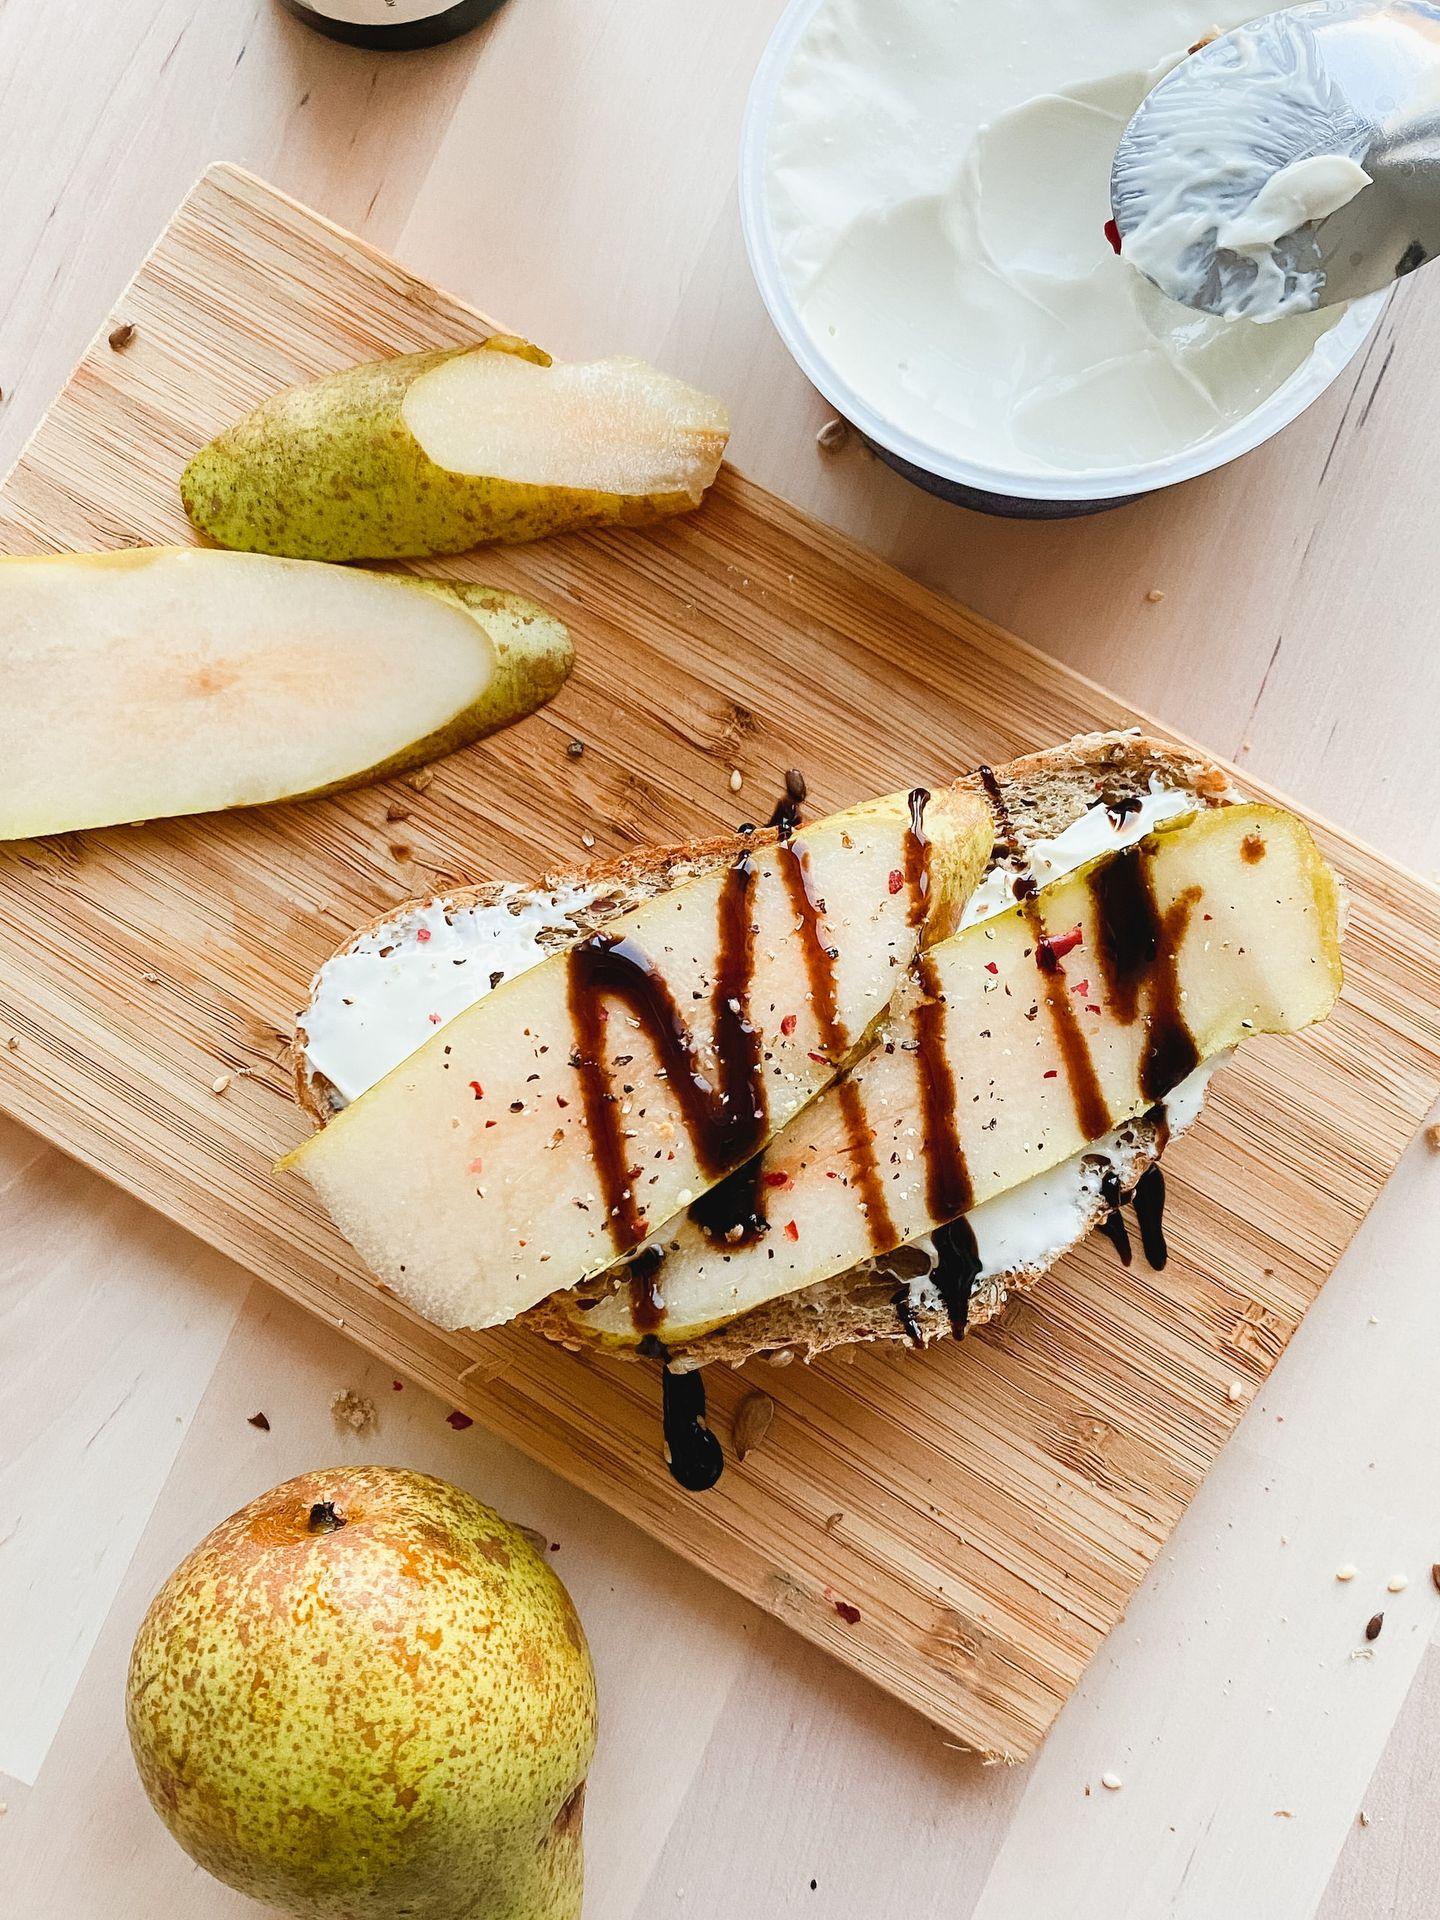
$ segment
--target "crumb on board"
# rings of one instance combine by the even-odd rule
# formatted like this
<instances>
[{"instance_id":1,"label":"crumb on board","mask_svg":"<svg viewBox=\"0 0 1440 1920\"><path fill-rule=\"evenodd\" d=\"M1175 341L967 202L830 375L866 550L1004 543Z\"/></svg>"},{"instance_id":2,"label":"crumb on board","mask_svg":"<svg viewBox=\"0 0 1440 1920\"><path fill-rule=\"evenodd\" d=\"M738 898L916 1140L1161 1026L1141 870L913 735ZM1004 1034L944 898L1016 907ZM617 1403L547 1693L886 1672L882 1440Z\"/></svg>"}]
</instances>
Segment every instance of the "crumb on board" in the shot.
<instances>
[{"instance_id":1,"label":"crumb on board","mask_svg":"<svg viewBox=\"0 0 1440 1920\"><path fill-rule=\"evenodd\" d=\"M849 437L849 425L837 416L824 423L816 435L816 444L824 452L836 452L845 446Z\"/></svg>"},{"instance_id":2,"label":"crumb on board","mask_svg":"<svg viewBox=\"0 0 1440 1920\"><path fill-rule=\"evenodd\" d=\"M122 351L130 346L136 337L137 330L135 324L127 321L119 324L110 331L107 337L109 347L115 351Z\"/></svg>"},{"instance_id":3,"label":"crumb on board","mask_svg":"<svg viewBox=\"0 0 1440 1920\"><path fill-rule=\"evenodd\" d=\"M743 784L743 773L738 767L731 769L729 777L729 787L731 792L739 792Z\"/></svg>"},{"instance_id":4,"label":"crumb on board","mask_svg":"<svg viewBox=\"0 0 1440 1920\"><path fill-rule=\"evenodd\" d=\"M1345 1583L1354 1579L1359 1569L1352 1563L1345 1563L1336 1569L1334 1578L1339 1582Z\"/></svg>"},{"instance_id":5,"label":"crumb on board","mask_svg":"<svg viewBox=\"0 0 1440 1920\"><path fill-rule=\"evenodd\" d=\"M1101 1784L1109 1791L1119 1791L1123 1786L1123 1779L1117 1772L1107 1771L1101 1776Z\"/></svg>"},{"instance_id":6,"label":"crumb on board","mask_svg":"<svg viewBox=\"0 0 1440 1920\"><path fill-rule=\"evenodd\" d=\"M405 782L414 792L423 793L431 786L435 777L433 770L427 767L422 767L405 776Z\"/></svg>"},{"instance_id":7,"label":"crumb on board","mask_svg":"<svg viewBox=\"0 0 1440 1920\"><path fill-rule=\"evenodd\" d=\"M1145 594L1146 601L1151 604L1158 604L1164 600L1165 596L1164 590L1152 587Z\"/></svg>"},{"instance_id":8,"label":"crumb on board","mask_svg":"<svg viewBox=\"0 0 1440 1920\"><path fill-rule=\"evenodd\" d=\"M1426 1127L1424 1136L1427 1145L1432 1152L1440 1152L1440 1123L1432 1123Z\"/></svg>"},{"instance_id":9,"label":"crumb on board","mask_svg":"<svg viewBox=\"0 0 1440 1920\"><path fill-rule=\"evenodd\" d=\"M215 1076L210 1083L210 1091L216 1095L221 1095L228 1091L231 1085L231 1075L227 1073L222 1073Z\"/></svg>"},{"instance_id":10,"label":"crumb on board","mask_svg":"<svg viewBox=\"0 0 1440 1920\"><path fill-rule=\"evenodd\" d=\"M377 1423L375 1403L354 1389L348 1388L337 1391L332 1397L330 1405L333 1422L340 1431L350 1431L361 1438L373 1431Z\"/></svg>"},{"instance_id":11,"label":"crumb on board","mask_svg":"<svg viewBox=\"0 0 1440 1920\"><path fill-rule=\"evenodd\" d=\"M263 1432L270 1432L271 1424L266 1414L262 1411L258 1411L247 1417L247 1422L251 1427Z\"/></svg>"}]
</instances>

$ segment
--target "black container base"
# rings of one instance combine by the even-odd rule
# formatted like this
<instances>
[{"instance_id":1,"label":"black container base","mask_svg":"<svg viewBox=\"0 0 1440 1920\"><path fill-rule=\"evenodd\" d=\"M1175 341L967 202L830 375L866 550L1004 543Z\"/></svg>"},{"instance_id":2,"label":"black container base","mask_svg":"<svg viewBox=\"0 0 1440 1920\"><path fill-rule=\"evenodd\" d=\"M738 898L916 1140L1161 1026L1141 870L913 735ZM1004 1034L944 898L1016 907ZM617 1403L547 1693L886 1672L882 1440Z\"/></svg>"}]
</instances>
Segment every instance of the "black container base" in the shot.
<instances>
[{"instance_id":1,"label":"black container base","mask_svg":"<svg viewBox=\"0 0 1440 1920\"><path fill-rule=\"evenodd\" d=\"M943 500L994 516L1028 520L1055 520L1097 515L1128 504L1143 496L1136 494L1092 500L1049 500L1012 496L971 487L936 475L907 461L862 433L860 437L881 461L914 485Z\"/></svg>"}]
</instances>

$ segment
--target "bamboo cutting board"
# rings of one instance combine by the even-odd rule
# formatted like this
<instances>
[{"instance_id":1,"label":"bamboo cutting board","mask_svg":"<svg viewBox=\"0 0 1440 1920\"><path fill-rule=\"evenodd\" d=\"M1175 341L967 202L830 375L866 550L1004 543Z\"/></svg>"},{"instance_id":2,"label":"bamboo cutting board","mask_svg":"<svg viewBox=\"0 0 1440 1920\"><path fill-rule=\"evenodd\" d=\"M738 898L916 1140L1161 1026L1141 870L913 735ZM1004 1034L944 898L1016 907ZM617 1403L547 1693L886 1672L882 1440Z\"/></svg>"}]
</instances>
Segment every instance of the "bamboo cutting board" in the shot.
<instances>
[{"instance_id":1,"label":"bamboo cutting board","mask_svg":"<svg viewBox=\"0 0 1440 1920\"><path fill-rule=\"evenodd\" d=\"M648 840L707 834L768 810L786 766L801 766L822 809L1137 717L1114 699L727 472L703 511L653 534L586 535L434 565L432 571L531 591L572 626L580 665L552 709L436 768L432 784L398 782L307 805L0 847L0 1106L240 1261L987 1754L1023 1758L1042 1736L1289 1338L1440 1089L1440 895L1337 832L1321 835L1353 891L1345 995L1330 1023L1300 1041L1256 1041L1218 1082L1205 1119L1168 1156L1172 1258L1164 1276L1120 1268L1103 1241L1082 1249L990 1329L922 1358L897 1349L711 1381L712 1421L726 1443L740 1396L762 1385L778 1407L768 1438L704 1497L681 1494L659 1458L657 1383L649 1369L565 1355L525 1332L450 1336L377 1291L298 1181L273 1178L270 1162L302 1135L283 1051L310 973L359 922L426 888L498 875L520 878ZM445 345L490 330L474 313L251 177L222 166L198 184L0 491L0 551L80 549L189 538L175 486L189 453L276 386L384 353ZM128 347L106 344L119 321L137 329Z\"/></svg>"}]
</instances>

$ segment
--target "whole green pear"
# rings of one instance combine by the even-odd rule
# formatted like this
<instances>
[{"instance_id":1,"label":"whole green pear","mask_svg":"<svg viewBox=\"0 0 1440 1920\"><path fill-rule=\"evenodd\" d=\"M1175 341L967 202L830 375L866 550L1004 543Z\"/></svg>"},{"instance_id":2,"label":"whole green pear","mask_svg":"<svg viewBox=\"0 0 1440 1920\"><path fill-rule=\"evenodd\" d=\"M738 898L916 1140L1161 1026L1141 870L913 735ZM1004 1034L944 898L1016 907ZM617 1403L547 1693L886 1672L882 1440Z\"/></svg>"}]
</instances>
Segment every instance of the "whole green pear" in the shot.
<instances>
[{"instance_id":1,"label":"whole green pear","mask_svg":"<svg viewBox=\"0 0 1440 1920\"><path fill-rule=\"evenodd\" d=\"M596 1735L595 1681L582 1628L563 1585L521 1532L464 1492L426 1475L382 1466L309 1472L257 1498L216 1528L175 1571L151 1604L134 1644L127 1687L127 1727L146 1792L178 1843L212 1875L288 1914L330 1920L576 1920L582 1903L582 1795Z\"/></svg>"}]
</instances>

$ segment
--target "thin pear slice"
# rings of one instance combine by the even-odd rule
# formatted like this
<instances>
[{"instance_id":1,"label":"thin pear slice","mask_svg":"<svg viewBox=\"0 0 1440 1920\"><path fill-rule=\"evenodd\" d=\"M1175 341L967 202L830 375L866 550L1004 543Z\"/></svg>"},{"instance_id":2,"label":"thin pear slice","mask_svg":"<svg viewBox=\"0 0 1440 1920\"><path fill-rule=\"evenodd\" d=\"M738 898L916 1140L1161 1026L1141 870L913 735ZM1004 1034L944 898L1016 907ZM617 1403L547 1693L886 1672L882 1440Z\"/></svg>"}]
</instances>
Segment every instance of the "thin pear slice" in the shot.
<instances>
[{"instance_id":1,"label":"thin pear slice","mask_svg":"<svg viewBox=\"0 0 1440 1920\"><path fill-rule=\"evenodd\" d=\"M559 366L526 342L499 335L475 347L407 356L353 368L274 396L197 453L181 479L182 498L195 526L227 547L335 561L453 553L491 541L520 542L584 525L644 524L696 507L718 471L729 431L728 412L719 401L632 358Z\"/></svg>"},{"instance_id":2,"label":"thin pear slice","mask_svg":"<svg viewBox=\"0 0 1440 1920\"><path fill-rule=\"evenodd\" d=\"M949 933L989 854L994 830L987 806L971 794L947 791L930 800L917 835L909 795L893 795L820 820L787 840L758 834L730 868L706 873L645 901L573 946L500 983L281 1163L303 1173L374 1273L433 1320L450 1327L494 1325L607 1267L741 1163L829 1083L878 1022L921 941Z\"/></svg>"},{"instance_id":3,"label":"thin pear slice","mask_svg":"<svg viewBox=\"0 0 1440 1920\"><path fill-rule=\"evenodd\" d=\"M1144 1112L1201 1062L1256 1032L1293 1032L1326 1016L1341 985L1336 881L1303 823L1277 809L1246 805L1206 811L1044 888L1032 903L975 924L925 955L908 1005L898 1002L880 1043L763 1152L753 1185L768 1215L768 1232L718 1245L690 1218L660 1240L665 1255L649 1286L664 1304L658 1337L678 1342L904 1243L1074 1156L1121 1122ZM621 1345L637 1341L627 1287L587 1310L576 1300L571 1315L595 1338Z\"/></svg>"},{"instance_id":4,"label":"thin pear slice","mask_svg":"<svg viewBox=\"0 0 1440 1920\"><path fill-rule=\"evenodd\" d=\"M572 651L565 627L528 599L490 589L210 550L154 547L107 554L0 558L0 840L310 796L393 774L456 749L534 710L555 694L571 668Z\"/></svg>"}]
</instances>

